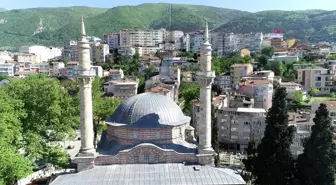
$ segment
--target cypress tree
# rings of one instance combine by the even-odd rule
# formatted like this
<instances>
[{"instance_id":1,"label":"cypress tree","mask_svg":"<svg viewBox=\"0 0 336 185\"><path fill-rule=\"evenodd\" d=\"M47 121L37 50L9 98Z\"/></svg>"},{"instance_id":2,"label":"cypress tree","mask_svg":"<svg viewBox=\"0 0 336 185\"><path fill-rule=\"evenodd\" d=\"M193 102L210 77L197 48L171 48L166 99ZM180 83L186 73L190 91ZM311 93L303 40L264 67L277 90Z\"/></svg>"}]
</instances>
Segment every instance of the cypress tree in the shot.
<instances>
[{"instance_id":1,"label":"cypress tree","mask_svg":"<svg viewBox=\"0 0 336 185\"><path fill-rule=\"evenodd\" d=\"M298 157L297 162L297 170L296 177L301 185L335 185L336 163L336 146L333 140L333 134L334 128L331 122L331 118L329 117L329 113L325 104L321 104L316 112L316 116L314 119L314 123L315 123L312 127L312 131L311 136L307 138L303 141L304 147L304 152Z\"/></svg>"},{"instance_id":2,"label":"cypress tree","mask_svg":"<svg viewBox=\"0 0 336 185\"><path fill-rule=\"evenodd\" d=\"M294 165L294 159L290 150L294 134L294 128L288 126L287 104L286 99L286 89L281 87L276 89L272 102L272 106L269 110L266 119L266 126L263 138L257 148L257 154L253 168L252 173L255 178L254 182L257 185L291 185L293 181Z\"/></svg>"},{"instance_id":3,"label":"cypress tree","mask_svg":"<svg viewBox=\"0 0 336 185\"><path fill-rule=\"evenodd\" d=\"M212 103L211 113L211 117L212 117L211 121L212 125L212 136L211 140L212 142L212 146L215 151L218 154L215 157L215 166L219 167L218 166L220 165L219 154L219 147L218 134L217 121L217 117L215 113L215 107Z\"/></svg>"}]
</instances>

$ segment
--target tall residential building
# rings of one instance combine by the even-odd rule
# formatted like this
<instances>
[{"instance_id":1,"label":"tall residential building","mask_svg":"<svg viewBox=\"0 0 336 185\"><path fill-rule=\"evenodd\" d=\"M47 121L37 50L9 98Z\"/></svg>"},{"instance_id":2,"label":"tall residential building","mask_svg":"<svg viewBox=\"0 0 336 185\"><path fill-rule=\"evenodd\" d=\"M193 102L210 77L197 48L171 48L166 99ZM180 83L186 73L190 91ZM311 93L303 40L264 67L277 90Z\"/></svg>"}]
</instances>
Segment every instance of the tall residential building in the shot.
<instances>
[{"instance_id":1,"label":"tall residential building","mask_svg":"<svg viewBox=\"0 0 336 185\"><path fill-rule=\"evenodd\" d=\"M93 43L92 42L90 51L91 61L94 62L105 62L106 60L106 56L110 53L109 50L109 45L107 44L102 44L98 42L99 43Z\"/></svg>"},{"instance_id":2,"label":"tall residential building","mask_svg":"<svg viewBox=\"0 0 336 185\"><path fill-rule=\"evenodd\" d=\"M15 64L9 63L0 63L0 75L10 76L14 76L15 72Z\"/></svg>"},{"instance_id":3,"label":"tall residential building","mask_svg":"<svg viewBox=\"0 0 336 185\"><path fill-rule=\"evenodd\" d=\"M24 53L19 54L21 53L17 54L14 55L14 60L20 63L29 63L33 64L36 63L36 55Z\"/></svg>"},{"instance_id":4,"label":"tall residential building","mask_svg":"<svg viewBox=\"0 0 336 185\"><path fill-rule=\"evenodd\" d=\"M104 40L107 45L108 43L109 48L113 49L114 48L119 48L120 44L120 34L118 33L108 33L110 34L105 34L104 36Z\"/></svg>"},{"instance_id":5,"label":"tall residential building","mask_svg":"<svg viewBox=\"0 0 336 185\"><path fill-rule=\"evenodd\" d=\"M164 43L166 35L166 31L165 29L155 30L145 30L132 29L128 30L124 30L120 31L120 47L158 47L159 45Z\"/></svg>"},{"instance_id":6,"label":"tall residential building","mask_svg":"<svg viewBox=\"0 0 336 185\"><path fill-rule=\"evenodd\" d=\"M194 52L200 51L202 49L204 42L204 31L199 31L195 32L189 33L190 39L190 50ZM210 32L209 35L209 43L213 45L213 50L216 51L217 49L217 45L218 33L216 32Z\"/></svg>"},{"instance_id":7,"label":"tall residential building","mask_svg":"<svg viewBox=\"0 0 336 185\"><path fill-rule=\"evenodd\" d=\"M319 94L329 94L334 86L333 84L334 80L334 73L332 70L325 68L317 66L315 67L310 67L302 69L297 69L297 80L302 86L304 90L308 90L312 88L316 88L319 89Z\"/></svg>"},{"instance_id":8,"label":"tall residential building","mask_svg":"<svg viewBox=\"0 0 336 185\"><path fill-rule=\"evenodd\" d=\"M232 76L233 80L233 85L237 88L239 84L242 77L247 76L253 73L253 65L251 64L233 64L231 67L231 72L230 76Z\"/></svg>"},{"instance_id":9,"label":"tall residential building","mask_svg":"<svg viewBox=\"0 0 336 185\"><path fill-rule=\"evenodd\" d=\"M242 34L226 33L219 33L217 39L218 44L217 42L218 47L217 52L218 55L223 55L227 53L238 52L239 52L243 49L247 49L251 52L253 53L261 51L263 38L263 34L260 32L256 32L258 33L246 33Z\"/></svg>"}]
</instances>

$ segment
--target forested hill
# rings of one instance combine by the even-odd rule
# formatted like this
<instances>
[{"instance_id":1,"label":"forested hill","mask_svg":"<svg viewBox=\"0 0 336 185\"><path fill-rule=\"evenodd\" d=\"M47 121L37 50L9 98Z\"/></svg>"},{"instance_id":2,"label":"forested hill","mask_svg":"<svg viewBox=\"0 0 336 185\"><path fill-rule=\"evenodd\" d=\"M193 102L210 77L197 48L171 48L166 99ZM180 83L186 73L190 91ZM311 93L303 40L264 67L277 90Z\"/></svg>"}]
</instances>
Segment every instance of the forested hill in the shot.
<instances>
[{"instance_id":1,"label":"forested hill","mask_svg":"<svg viewBox=\"0 0 336 185\"><path fill-rule=\"evenodd\" d=\"M219 31L234 32L246 33L247 32L255 32L259 31L268 32L272 32L274 28L276 28L282 31L287 39L295 38L305 42L309 42L312 43L322 41L336 41L336 11L312 10L308 10L304 11L265 11L259 12L245 16L232 20L216 29Z\"/></svg>"},{"instance_id":2,"label":"forested hill","mask_svg":"<svg viewBox=\"0 0 336 185\"><path fill-rule=\"evenodd\" d=\"M104 9L85 7L55 8L41 8L14 10L4 12L0 12L0 18L8 21L4 24L0 24L0 46L10 46L15 47L26 44L38 43L48 45L63 45L66 40L71 39L75 39L79 37L81 15L86 17L87 34L101 37L105 33L115 32L124 29L137 27L143 29L169 27L169 4L161 3L157 4L144 4L137 6L121 6L109 9ZM172 24L173 29L180 29L184 31L193 31L204 28L204 19L209 22L210 27L217 27L233 19L250 14L249 12L214 7L191 5L172 5ZM42 33L33 34L40 26L40 22L42 22Z\"/></svg>"},{"instance_id":3,"label":"forested hill","mask_svg":"<svg viewBox=\"0 0 336 185\"><path fill-rule=\"evenodd\" d=\"M54 45L63 46L65 41L72 39L78 39L80 35L80 19L84 15L88 34L94 36L102 37L104 33L116 32L125 29L136 27L140 29L159 28L169 28L169 20L170 4L158 3L156 4L144 4L136 6L121 6L109 9L85 7L51 8L39 8L12 10L0 12L0 49L6 49L15 48L22 45L33 44ZM272 32L274 28L279 29L285 33L287 38L295 38L313 42L317 41L336 40L336 11L308 10L310 11L266 11L254 13L230 9L193 5L182 5L172 4L172 28L187 31L195 31L204 28L204 20L208 20L210 28L227 32L249 32L253 31ZM1 24L1 20L6 21Z\"/></svg>"}]
</instances>

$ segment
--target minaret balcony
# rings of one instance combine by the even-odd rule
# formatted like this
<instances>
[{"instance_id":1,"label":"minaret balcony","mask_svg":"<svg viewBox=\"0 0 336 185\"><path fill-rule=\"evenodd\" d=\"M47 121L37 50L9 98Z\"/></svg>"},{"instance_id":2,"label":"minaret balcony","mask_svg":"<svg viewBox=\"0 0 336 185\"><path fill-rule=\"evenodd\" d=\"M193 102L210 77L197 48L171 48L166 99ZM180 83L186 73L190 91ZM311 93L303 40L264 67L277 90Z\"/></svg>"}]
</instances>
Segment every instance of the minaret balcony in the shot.
<instances>
[{"instance_id":1,"label":"minaret balcony","mask_svg":"<svg viewBox=\"0 0 336 185\"><path fill-rule=\"evenodd\" d=\"M96 71L92 69L81 69L77 70L74 70L74 76L79 77L95 77L96 75Z\"/></svg>"},{"instance_id":2,"label":"minaret balcony","mask_svg":"<svg viewBox=\"0 0 336 185\"><path fill-rule=\"evenodd\" d=\"M215 78L215 71L198 71L197 73L196 71L196 76L203 77L210 77Z\"/></svg>"}]
</instances>

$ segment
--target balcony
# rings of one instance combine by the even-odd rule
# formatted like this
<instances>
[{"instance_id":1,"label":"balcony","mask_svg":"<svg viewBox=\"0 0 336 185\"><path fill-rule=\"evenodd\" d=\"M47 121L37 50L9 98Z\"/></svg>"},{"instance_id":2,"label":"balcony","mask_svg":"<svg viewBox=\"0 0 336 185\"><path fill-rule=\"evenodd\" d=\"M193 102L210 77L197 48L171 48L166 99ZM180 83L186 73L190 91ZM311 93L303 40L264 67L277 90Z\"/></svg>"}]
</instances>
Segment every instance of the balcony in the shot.
<instances>
[{"instance_id":1,"label":"balcony","mask_svg":"<svg viewBox=\"0 0 336 185\"><path fill-rule=\"evenodd\" d=\"M73 72L74 76L81 77L92 77L96 76L96 71L91 69L89 70L82 69L80 70L74 70Z\"/></svg>"}]
</instances>

